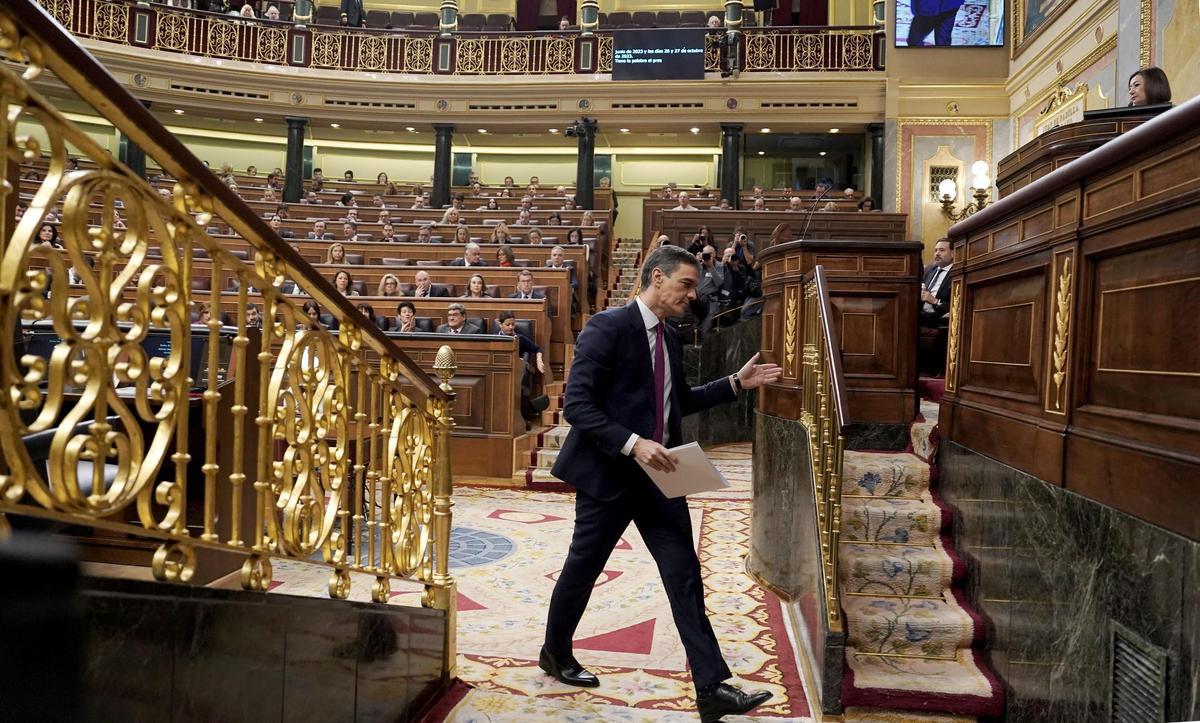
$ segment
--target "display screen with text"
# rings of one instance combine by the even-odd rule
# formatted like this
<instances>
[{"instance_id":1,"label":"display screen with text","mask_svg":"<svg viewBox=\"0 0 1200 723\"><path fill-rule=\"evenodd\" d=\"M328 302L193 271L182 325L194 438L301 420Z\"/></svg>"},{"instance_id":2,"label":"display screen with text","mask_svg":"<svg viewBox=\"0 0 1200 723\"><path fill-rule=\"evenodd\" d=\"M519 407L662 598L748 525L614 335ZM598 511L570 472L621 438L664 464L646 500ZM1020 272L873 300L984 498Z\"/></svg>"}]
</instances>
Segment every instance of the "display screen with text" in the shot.
<instances>
[{"instance_id":1,"label":"display screen with text","mask_svg":"<svg viewBox=\"0 0 1200 723\"><path fill-rule=\"evenodd\" d=\"M612 74L613 80L695 80L704 78L705 31L701 29L657 29L653 30L618 30L614 32Z\"/></svg>"}]
</instances>

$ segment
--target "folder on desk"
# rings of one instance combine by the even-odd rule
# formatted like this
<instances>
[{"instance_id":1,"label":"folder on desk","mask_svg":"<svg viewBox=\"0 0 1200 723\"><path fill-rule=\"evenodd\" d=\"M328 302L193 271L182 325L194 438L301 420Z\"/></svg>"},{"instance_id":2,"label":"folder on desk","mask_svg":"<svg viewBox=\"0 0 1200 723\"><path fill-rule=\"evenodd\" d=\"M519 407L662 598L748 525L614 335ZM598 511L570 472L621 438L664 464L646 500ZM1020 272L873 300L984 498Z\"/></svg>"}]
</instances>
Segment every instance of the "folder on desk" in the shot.
<instances>
[{"instance_id":1,"label":"folder on desk","mask_svg":"<svg viewBox=\"0 0 1200 723\"><path fill-rule=\"evenodd\" d=\"M691 494L725 489L730 486L728 482L707 457L697 442L673 448L669 451L679 460L675 471L670 473L657 470L639 462L642 468L667 498L675 498Z\"/></svg>"}]
</instances>

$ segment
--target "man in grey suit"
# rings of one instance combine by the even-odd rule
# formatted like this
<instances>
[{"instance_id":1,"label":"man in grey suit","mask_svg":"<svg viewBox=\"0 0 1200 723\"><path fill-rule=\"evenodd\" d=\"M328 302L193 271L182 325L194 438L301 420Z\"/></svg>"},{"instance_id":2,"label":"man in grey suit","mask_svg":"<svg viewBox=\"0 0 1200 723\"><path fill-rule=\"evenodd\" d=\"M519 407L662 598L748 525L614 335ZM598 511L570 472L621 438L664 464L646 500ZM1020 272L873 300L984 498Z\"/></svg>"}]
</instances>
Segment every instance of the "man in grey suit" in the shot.
<instances>
[{"instance_id":1,"label":"man in grey suit","mask_svg":"<svg viewBox=\"0 0 1200 723\"><path fill-rule=\"evenodd\" d=\"M466 322L466 308L463 304L455 302L449 305L447 311L447 323L437 326L437 333L460 334L481 334L485 332L477 326Z\"/></svg>"}]
</instances>

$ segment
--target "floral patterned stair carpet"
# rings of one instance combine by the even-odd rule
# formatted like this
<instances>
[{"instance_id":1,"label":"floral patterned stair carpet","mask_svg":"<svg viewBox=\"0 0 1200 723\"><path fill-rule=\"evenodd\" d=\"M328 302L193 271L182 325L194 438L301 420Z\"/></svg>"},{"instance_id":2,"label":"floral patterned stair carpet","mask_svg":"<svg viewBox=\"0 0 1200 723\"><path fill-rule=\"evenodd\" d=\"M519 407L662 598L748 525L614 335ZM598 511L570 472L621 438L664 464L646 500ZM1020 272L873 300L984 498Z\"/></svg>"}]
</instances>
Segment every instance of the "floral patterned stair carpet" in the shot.
<instances>
[{"instance_id":1,"label":"floral patterned stair carpet","mask_svg":"<svg viewBox=\"0 0 1200 723\"><path fill-rule=\"evenodd\" d=\"M966 571L946 532L952 517L936 497L937 403L924 400L920 417L910 428L910 448L902 453L846 451L842 487L842 526L839 573L847 635L842 701L845 706L918 710L976 716L998 716L1003 708L1003 688L980 654L984 625L962 596L961 583Z\"/></svg>"}]
</instances>

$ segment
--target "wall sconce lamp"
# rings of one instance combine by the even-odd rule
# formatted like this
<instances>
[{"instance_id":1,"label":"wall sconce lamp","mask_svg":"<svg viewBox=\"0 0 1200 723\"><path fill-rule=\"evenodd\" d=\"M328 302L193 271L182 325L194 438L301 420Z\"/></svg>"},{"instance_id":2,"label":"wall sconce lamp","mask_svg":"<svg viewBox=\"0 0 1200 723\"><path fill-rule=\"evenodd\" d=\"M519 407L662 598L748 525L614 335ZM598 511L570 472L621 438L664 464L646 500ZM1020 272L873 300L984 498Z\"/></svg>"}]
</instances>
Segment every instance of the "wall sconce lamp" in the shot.
<instances>
[{"instance_id":1,"label":"wall sconce lamp","mask_svg":"<svg viewBox=\"0 0 1200 723\"><path fill-rule=\"evenodd\" d=\"M991 183L988 164L981 160L973 163L971 169L973 176L972 187L974 202L965 206L959 211L954 211L953 206L958 194L957 184L954 179L946 178L939 183L938 188L943 214L951 220L957 222L988 206Z\"/></svg>"}]
</instances>

